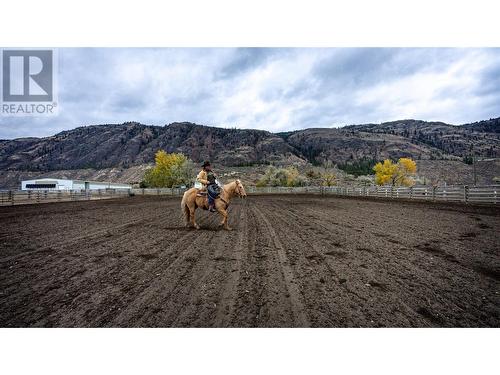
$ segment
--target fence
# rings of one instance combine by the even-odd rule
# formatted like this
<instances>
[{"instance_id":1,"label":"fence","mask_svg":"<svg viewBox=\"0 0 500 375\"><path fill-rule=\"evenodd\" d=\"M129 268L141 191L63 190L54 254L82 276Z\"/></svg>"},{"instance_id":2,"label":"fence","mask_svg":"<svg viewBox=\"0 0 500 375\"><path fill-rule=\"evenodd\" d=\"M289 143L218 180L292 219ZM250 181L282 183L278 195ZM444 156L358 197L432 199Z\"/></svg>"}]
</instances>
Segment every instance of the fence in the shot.
<instances>
[{"instance_id":1,"label":"fence","mask_svg":"<svg viewBox=\"0 0 500 375\"><path fill-rule=\"evenodd\" d=\"M22 191L16 190L0 191L0 206L10 205L31 204L42 203L75 201L90 200L107 199L121 197L127 197L130 193L128 189L105 189L101 190L80 190L60 191L54 190Z\"/></svg>"},{"instance_id":2,"label":"fence","mask_svg":"<svg viewBox=\"0 0 500 375\"><path fill-rule=\"evenodd\" d=\"M250 186L246 188L248 194L315 194L366 197L373 197L389 199L401 199L435 201L456 202L475 204L497 204L500 191L500 185L492 185L490 186L458 186L436 187L421 186L407 187L374 186L362 187L321 187L317 186L295 187L256 187ZM0 205L9 205L71 201L92 200L125 197L132 195L157 196L161 195L180 196L186 189L180 188L164 188L160 189L126 189L120 190L116 189L96 190L64 191L0 191Z\"/></svg>"},{"instance_id":3,"label":"fence","mask_svg":"<svg viewBox=\"0 0 500 375\"><path fill-rule=\"evenodd\" d=\"M319 194L327 194L347 196L370 197L393 199L402 199L436 201L457 202L476 204L497 204L500 191L500 185L492 185L490 186L457 186L435 187L424 186L406 187L377 186L359 187L277 187L250 187L246 189L249 194L285 194L289 193L302 194L306 193Z\"/></svg>"},{"instance_id":4,"label":"fence","mask_svg":"<svg viewBox=\"0 0 500 375\"><path fill-rule=\"evenodd\" d=\"M132 194L137 195L181 195L188 189L182 188L150 188L146 189L132 189L130 190Z\"/></svg>"}]
</instances>

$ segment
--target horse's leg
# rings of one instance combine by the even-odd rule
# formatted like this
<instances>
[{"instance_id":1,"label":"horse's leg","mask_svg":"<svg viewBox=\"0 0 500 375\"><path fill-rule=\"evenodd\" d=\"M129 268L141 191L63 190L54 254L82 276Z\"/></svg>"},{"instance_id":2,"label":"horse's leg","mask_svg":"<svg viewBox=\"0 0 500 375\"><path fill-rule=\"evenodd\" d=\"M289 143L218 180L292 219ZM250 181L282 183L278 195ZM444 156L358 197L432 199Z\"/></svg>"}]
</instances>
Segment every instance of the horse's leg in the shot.
<instances>
[{"instance_id":1,"label":"horse's leg","mask_svg":"<svg viewBox=\"0 0 500 375\"><path fill-rule=\"evenodd\" d=\"M222 215L223 219L221 223L220 222L220 226L222 226L227 230L232 230L228 225L228 215L227 210L221 207L218 207L217 209L220 214Z\"/></svg>"},{"instance_id":2,"label":"horse's leg","mask_svg":"<svg viewBox=\"0 0 500 375\"><path fill-rule=\"evenodd\" d=\"M197 229L199 229L200 228L198 224L195 221L195 212L196 208L193 204L189 209L190 209L190 217L191 225Z\"/></svg>"}]
</instances>

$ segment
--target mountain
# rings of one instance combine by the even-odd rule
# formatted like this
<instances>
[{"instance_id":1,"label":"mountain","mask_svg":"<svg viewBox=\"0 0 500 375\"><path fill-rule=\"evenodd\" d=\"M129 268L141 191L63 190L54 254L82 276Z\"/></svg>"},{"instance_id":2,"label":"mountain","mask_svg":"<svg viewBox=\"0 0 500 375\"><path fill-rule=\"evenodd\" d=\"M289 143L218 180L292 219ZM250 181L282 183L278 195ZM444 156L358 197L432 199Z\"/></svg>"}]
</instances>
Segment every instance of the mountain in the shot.
<instances>
[{"instance_id":1,"label":"mountain","mask_svg":"<svg viewBox=\"0 0 500 375\"><path fill-rule=\"evenodd\" d=\"M459 126L450 125L440 122L429 122L413 120L405 120L376 124L356 125L335 129L308 129L281 135L294 147L310 161L319 163L329 160L339 163L366 158L378 160L388 158L395 159L406 156L416 159L438 159L459 160L465 156L474 154L485 157L500 157L500 118Z\"/></svg>"},{"instance_id":2,"label":"mountain","mask_svg":"<svg viewBox=\"0 0 500 375\"><path fill-rule=\"evenodd\" d=\"M500 118L457 126L438 122L429 122L414 120L403 120L378 124L353 125L340 128L314 128L275 134L268 131L209 127L186 122L174 123L164 126L151 126L133 122L81 127L44 138L23 138L11 140L0 140L0 186L13 186L15 181L27 175L33 176L64 171L111 171L106 174L100 174L102 178L114 179L127 175L127 170L142 171L145 164L152 163L156 150L163 149L169 152L182 152L195 161L211 160L217 165L228 167L249 166L262 164L299 165L322 164L328 160L336 164L347 164L362 160L377 160L407 156L419 160L435 160L462 161L463 157L473 154L488 158L500 158ZM136 177L140 172L128 173Z\"/></svg>"},{"instance_id":3,"label":"mountain","mask_svg":"<svg viewBox=\"0 0 500 375\"><path fill-rule=\"evenodd\" d=\"M62 132L51 137L41 138L27 138L0 141L0 170L19 170L40 171L89 168L98 169L116 167L128 167L152 162L155 152L161 148L169 152L182 152L197 162L208 159L224 165L243 165L255 163L291 163L299 160L294 154L294 149L280 137L267 131L253 130L227 129L197 125L190 123L175 123L162 127L145 125L137 123L124 123L82 127Z\"/></svg>"}]
</instances>

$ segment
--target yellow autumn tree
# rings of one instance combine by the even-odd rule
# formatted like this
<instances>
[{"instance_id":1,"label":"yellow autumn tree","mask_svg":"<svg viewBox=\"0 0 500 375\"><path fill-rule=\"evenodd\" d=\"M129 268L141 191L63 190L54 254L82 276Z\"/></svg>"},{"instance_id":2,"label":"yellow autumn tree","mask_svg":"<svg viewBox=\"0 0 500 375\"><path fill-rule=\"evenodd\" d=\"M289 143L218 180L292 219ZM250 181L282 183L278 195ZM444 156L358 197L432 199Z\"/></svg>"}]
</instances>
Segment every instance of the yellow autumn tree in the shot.
<instances>
[{"instance_id":1,"label":"yellow autumn tree","mask_svg":"<svg viewBox=\"0 0 500 375\"><path fill-rule=\"evenodd\" d=\"M323 164L324 171L321 175L321 184L328 187L336 185L337 181L337 177L333 170L334 165L332 161L330 160L326 160Z\"/></svg>"},{"instance_id":2,"label":"yellow autumn tree","mask_svg":"<svg viewBox=\"0 0 500 375\"><path fill-rule=\"evenodd\" d=\"M172 187L189 184L192 178L193 168L193 163L184 155L180 153L168 153L160 149L155 155L155 166L147 170L144 177L144 185L148 187L162 188L165 187Z\"/></svg>"},{"instance_id":3,"label":"yellow autumn tree","mask_svg":"<svg viewBox=\"0 0 500 375\"><path fill-rule=\"evenodd\" d=\"M376 184L381 185L389 184L393 186L411 186L415 183L412 177L416 172L416 163L410 158L400 158L397 163L393 163L391 160L387 159L376 164L373 169L375 172L375 180Z\"/></svg>"},{"instance_id":4,"label":"yellow autumn tree","mask_svg":"<svg viewBox=\"0 0 500 375\"><path fill-rule=\"evenodd\" d=\"M321 181L323 186L327 186L328 187L336 185L337 181L337 177L335 173L331 172L326 172L321 175Z\"/></svg>"}]
</instances>

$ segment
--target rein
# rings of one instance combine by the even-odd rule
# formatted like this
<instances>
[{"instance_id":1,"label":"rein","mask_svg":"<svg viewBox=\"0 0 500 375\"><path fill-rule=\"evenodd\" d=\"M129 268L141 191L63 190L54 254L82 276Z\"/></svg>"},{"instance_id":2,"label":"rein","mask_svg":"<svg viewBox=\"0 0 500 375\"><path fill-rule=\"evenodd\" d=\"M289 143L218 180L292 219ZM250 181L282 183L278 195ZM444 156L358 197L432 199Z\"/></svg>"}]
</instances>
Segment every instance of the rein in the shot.
<instances>
[{"instance_id":1,"label":"rein","mask_svg":"<svg viewBox=\"0 0 500 375\"><path fill-rule=\"evenodd\" d=\"M225 208L227 209L229 205L229 202L227 201L223 198L222 197L222 193L221 196L219 198L224 202L226 206ZM224 192L224 193L228 194L228 193L223 185L222 189Z\"/></svg>"},{"instance_id":2,"label":"rein","mask_svg":"<svg viewBox=\"0 0 500 375\"><path fill-rule=\"evenodd\" d=\"M229 202L231 198L235 195L234 192L236 186L233 190L232 194L230 198L226 200L227 199L222 198L222 193L219 198L225 203L226 207L226 210L229 205ZM229 193L225 188L225 186L223 186L222 189L226 195L229 195Z\"/></svg>"},{"instance_id":3,"label":"rein","mask_svg":"<svg viewBox=\"0 0 500 375\"><path fill-rule=\"evenodd\" d=\"M225 203L226 207L225 208L227 209L229 205L229 203L221 197L219 198Z\"/></svg>"}]
</instances>

